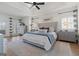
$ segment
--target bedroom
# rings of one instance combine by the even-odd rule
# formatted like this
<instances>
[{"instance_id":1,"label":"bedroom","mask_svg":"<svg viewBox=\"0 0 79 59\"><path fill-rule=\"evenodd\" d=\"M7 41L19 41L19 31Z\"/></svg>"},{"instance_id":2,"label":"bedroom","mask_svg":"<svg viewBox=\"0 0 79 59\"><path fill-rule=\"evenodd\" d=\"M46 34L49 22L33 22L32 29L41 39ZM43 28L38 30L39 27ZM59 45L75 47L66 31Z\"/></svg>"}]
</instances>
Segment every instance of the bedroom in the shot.
<instances>
[{"instance_id":1,"label":"bedroom","mask_svg":"<svg viewBox=\"0 0 79 59\"><path fill-rule=\"evenodd\" d=\"M79 2L32 2L34 3L30 2L0 2L0 33L0 47L3 47L1 48L0 49L0 55L13 56L79 56L79 39L78 35L79 27L78 18L79 20L78 14L79 16Z\"/></svg>"}]
</instances>

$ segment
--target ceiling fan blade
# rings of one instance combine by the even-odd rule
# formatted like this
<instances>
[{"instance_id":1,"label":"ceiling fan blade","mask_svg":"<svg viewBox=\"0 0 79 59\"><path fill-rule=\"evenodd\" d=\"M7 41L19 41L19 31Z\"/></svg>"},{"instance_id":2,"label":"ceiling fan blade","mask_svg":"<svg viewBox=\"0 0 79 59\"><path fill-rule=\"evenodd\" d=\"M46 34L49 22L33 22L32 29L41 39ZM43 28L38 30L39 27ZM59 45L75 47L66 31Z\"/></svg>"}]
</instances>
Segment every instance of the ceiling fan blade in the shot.
<instances>
[{"instance_id":1,"label":"ceiling fan blade","mask_svg":"<svg viewBox=\"0 0 79 59\"><path fill-rule=\"evenodd\" d=\"M44 5L46 3L43 2L39 2L41 3L35 3L38 5Z\"/></svg>"},{"instance_id":2,"label":"ceiling fan blade","mask_svg":"<svg viewBox=\"0 0 79 59\"><path fill-rule=\"evenodd\" d=\"M36 8L39 10L40 9L36 4Z\"/></svg>"},{"instance_id":3,"label":"ceiling fan blade","mask_svg":"<svg viewBox=\"0 0 79 59\"><path fill-rule=\"evenodd\" d=\"M29 2L25 2L23 3L34 4L30 2Z\"/></svg>"}]
</instances>

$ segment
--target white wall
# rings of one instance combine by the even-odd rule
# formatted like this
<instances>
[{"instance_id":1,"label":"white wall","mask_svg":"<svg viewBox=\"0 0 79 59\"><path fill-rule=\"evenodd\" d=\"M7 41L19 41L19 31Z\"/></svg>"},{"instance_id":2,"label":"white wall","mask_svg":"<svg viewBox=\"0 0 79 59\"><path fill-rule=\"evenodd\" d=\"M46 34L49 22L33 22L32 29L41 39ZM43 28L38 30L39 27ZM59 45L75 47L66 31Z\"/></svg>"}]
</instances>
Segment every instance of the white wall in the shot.
<instances>
[{"instance_id":1,"label":"white wall","mask_svg":"<svg viewBox=\"0 0 79 59\"><path fill-rule=\"evenodd\" d=\"M79 32L79 5L78 7L78 34Z\"/></svg>"},{"instance_id":2,"label":"white wall","mask_svg":"<svg viewBox=\"0 0 79 59\"><path fill-rule=\"evenodd\" d=\"M31 25L30 27L31 23L31 17L27 16L23 18L23 22L27 27L27 31L30 31L31 29Z\"/></svg>"},{"instance_id":3,"label":"white wall","mask_svg":"<svg viewBox=\"0 0 79 59\"><path fill-rule=\"evenodd\" d=\"M59 16L60 15L56 15L54 16L51 18L49 18L53 21L51 22L57 22L57 30L58 32L61 28L61 20Z\"/></svg>"},{"instance_id":4,"label":"white wall","mask_svg":"<svg viewBox=\"0 0 79 59\"><path fill-rule=\"evenodd\" d=\"M51 29L48 31L52 31L56 30L56 25L57 27L56 23L57 25L57 21L53 21L53 19L43 20L45 19L34 19L33 22L33 29L36 29L37 30L41 27L49 27Z\"/></svg>"},{"instance_id":5,"label":"white wall","mask_svg":"<svg viewBox=\"0 0 79 59\"><path fill-rule=\"evenodd\" d=\"M68 13L56 14L51 17L51 18L53 22L57 22L58 24L57 29L58 31L62 29L62 25L61 24L62 18L71 17L73 16L73 12L68 12ZM75 9L75 8L71 10L69 11L71 11ZM67 11L63 11L64 9L61 11L65 12Z\"/></svg>"},{"instance_id":6,"label":"white wall","mask_svg":"<svg viewBox=\"0 0 79 59\"><path fill-rule=\"evenodd\" d=\"M0 14L0 23L5 23L4 27L5 26L4 28L0 28L0 30L5 30L6 29L7 19L8 21L8 16Z\"/></svg>"}]
</instances>

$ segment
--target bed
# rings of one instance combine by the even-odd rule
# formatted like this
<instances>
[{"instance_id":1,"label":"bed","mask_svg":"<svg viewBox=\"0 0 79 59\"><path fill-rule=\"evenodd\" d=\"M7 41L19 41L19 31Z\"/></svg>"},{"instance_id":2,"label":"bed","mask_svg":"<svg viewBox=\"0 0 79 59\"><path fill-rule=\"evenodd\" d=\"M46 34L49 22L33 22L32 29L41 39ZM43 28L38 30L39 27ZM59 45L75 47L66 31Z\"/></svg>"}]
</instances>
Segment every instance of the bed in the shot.
<instances>
[{"instance_id":1,"label":"bed","mask_svg":"<svg viewBox=\"0 0 79 59\"><path fill-rule=\"evenodd\" d=\"M55 32L46 32L48 33L44 32L29 32L25 33L22 37L23 37L23 42L36 46L44 49L48 51L48 50L52 49L51 48L54 44L57 38L57 36Z\"/></svg>"}]
</instances>

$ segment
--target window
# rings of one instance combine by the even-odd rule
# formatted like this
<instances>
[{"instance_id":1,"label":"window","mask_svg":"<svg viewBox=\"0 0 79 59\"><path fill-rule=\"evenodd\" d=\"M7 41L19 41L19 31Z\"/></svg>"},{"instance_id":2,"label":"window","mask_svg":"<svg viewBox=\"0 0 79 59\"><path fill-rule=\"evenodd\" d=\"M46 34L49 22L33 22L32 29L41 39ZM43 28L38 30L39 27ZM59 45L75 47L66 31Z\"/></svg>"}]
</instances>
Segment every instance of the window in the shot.
<instances>
[{"instance_id":1,"label":"window","mask_svg":"<svg viewBox=\"0 0 79 59\"><path fill-rule=\"evenodd\" d=\"M5 30L5 22L0 22L0 30Z\"/></svg>"},{"instance_id":2,"label":"window","mask_svg":"<svg viewBox=\"0 0 79 59\"><path fill-rule=\"evenodd\" d=\"M62 18L62 23L61 21L62 25L62 30L69 30L67 31L75 30L74 23L74 17L65 17L67 18Z\"/></svg>"}]
</instances>

